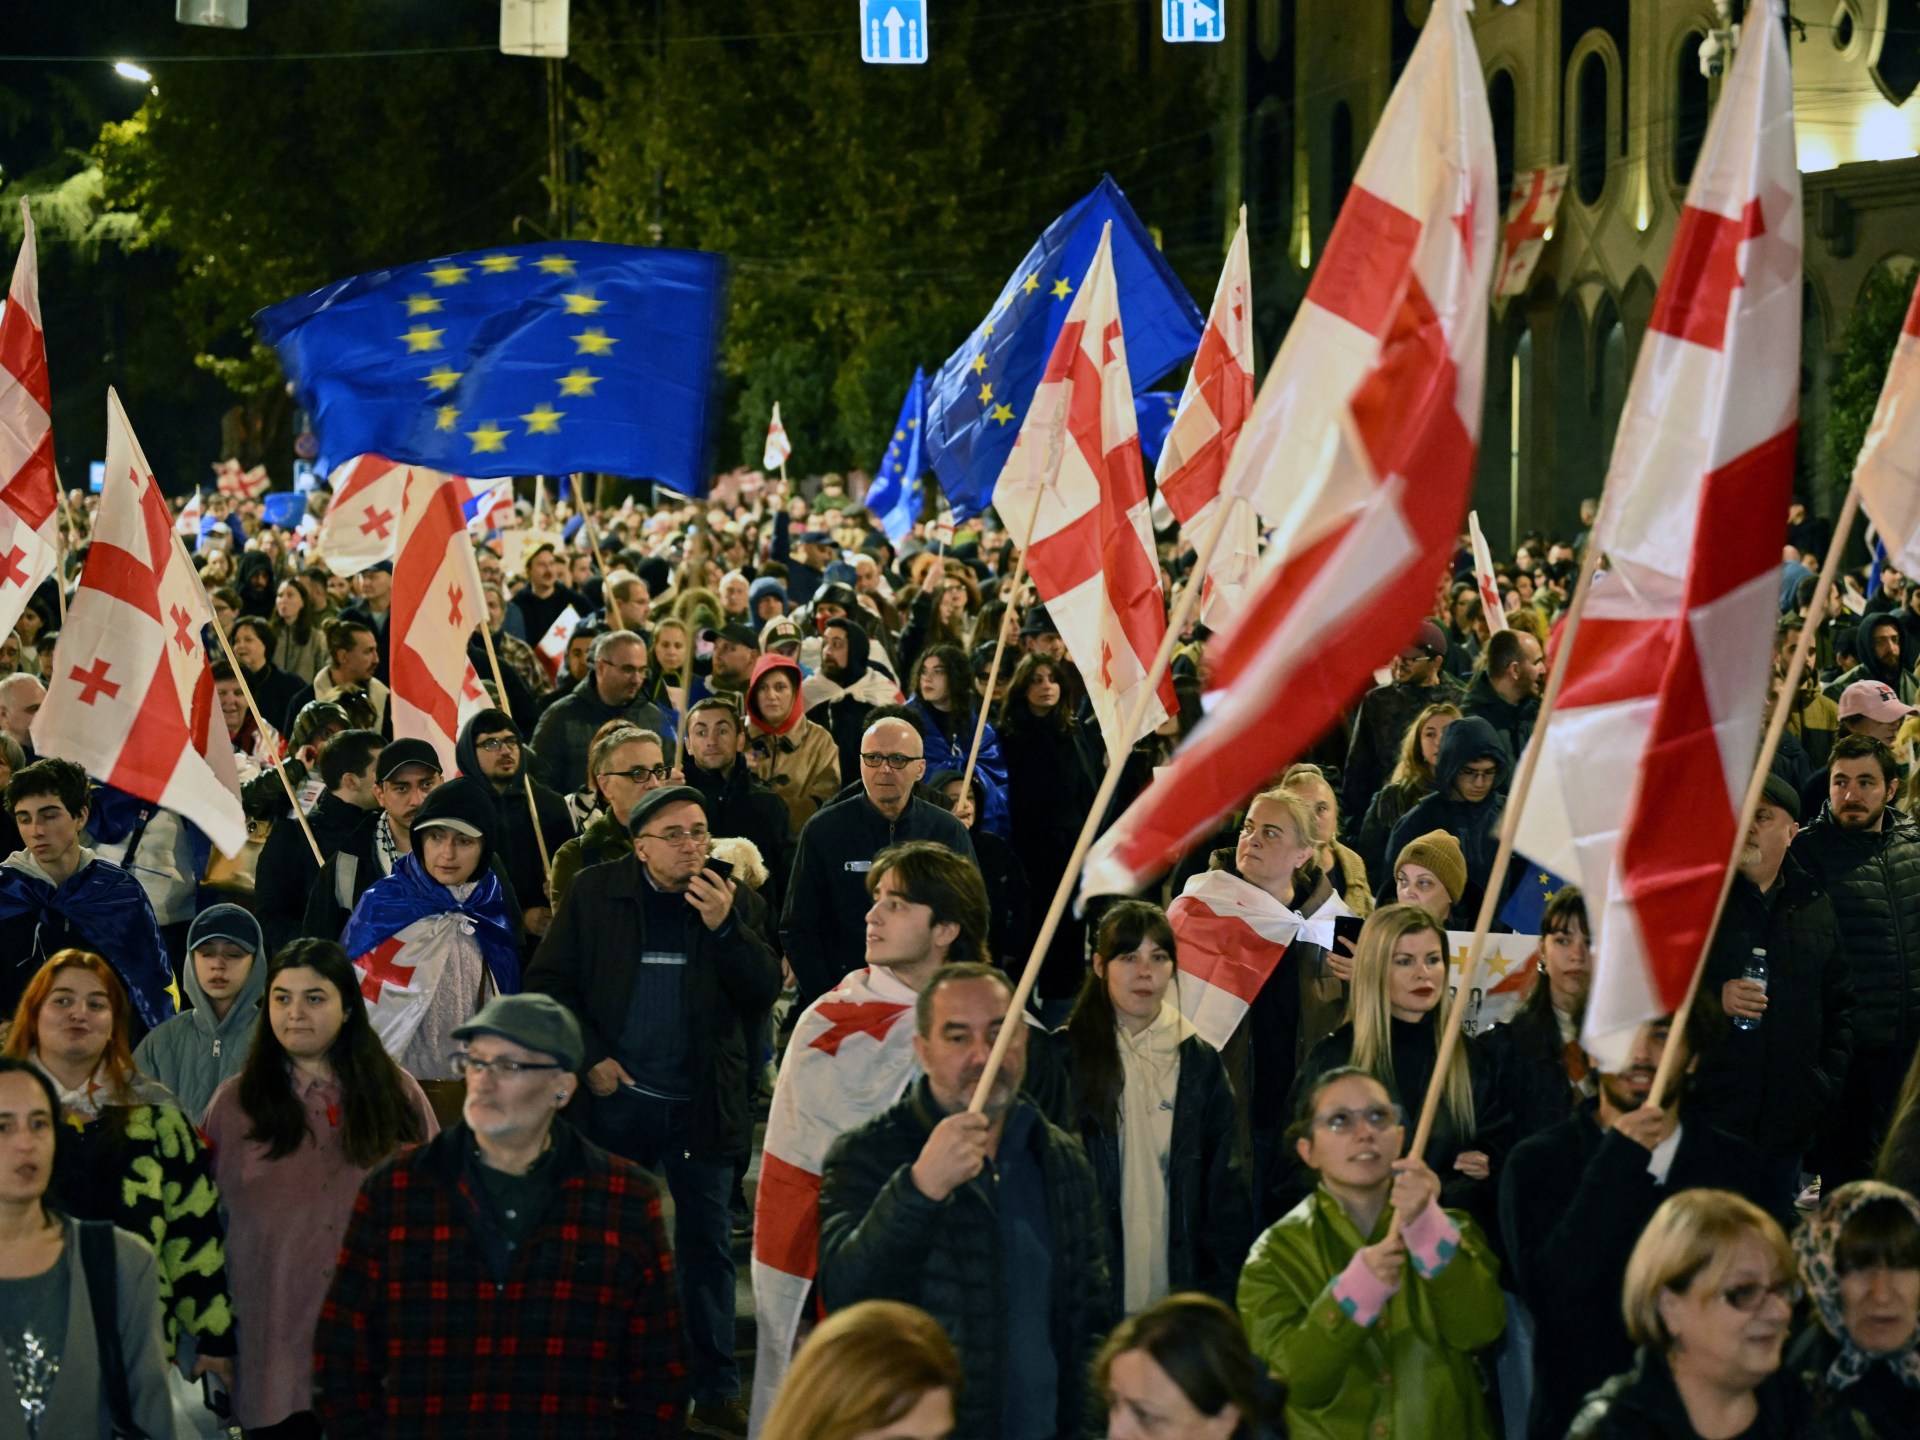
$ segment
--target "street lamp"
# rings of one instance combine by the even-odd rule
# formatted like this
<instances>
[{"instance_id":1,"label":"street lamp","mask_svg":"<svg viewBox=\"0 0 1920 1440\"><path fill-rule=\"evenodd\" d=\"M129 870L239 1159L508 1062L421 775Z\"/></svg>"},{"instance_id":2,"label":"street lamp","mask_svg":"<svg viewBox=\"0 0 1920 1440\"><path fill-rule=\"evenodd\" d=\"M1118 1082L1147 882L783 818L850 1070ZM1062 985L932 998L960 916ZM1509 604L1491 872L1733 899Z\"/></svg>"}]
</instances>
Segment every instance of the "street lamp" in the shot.
<instances>
[{"instance_id":1,"label":"street lamp","mask_svg":"<svg viewBox=\"0 0 1920 1440\"><path fill-rule=\"evenodd\" d=\"M114 63L113 68L116 73L124 78L145 84L152 84L152 73L134 62L122 60Z\"/></svg>"}]
</instances>

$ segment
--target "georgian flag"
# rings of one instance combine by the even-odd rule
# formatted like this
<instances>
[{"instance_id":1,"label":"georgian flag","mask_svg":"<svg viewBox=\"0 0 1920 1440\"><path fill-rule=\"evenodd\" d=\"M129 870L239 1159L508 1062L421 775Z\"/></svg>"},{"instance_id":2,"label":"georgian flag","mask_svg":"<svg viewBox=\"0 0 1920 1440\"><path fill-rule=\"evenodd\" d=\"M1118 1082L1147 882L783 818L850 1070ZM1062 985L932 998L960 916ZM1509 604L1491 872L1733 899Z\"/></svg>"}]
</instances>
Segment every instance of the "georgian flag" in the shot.
<instances>
[{"instance_id":1,"label":"georgian flag","mask_svg":"<svg viewBox=\"0 0 1920 1440\"><path fill-rule=\"evenodd\" d=\"M333 493L321 523L317 548L333 574L349 577L396 555L402 494L408 468L377 455L357 456L338 467L329 478Z\"/></svg>"},{"instance_id":2,"label":"georgian flag","mask_svg":"<svg viewBox=\"0 0 1920 1440\"><path fill-rule=\"evenodd\" d=\"M6 302L0 309L0 635L11 630L33 593L57 569L59 550L57 519L58 495L53 456L50 383L37 286L36 234L26 198L20 200L24 234Z\"/></svg>"},{"instance_id":3,"label":"georgian flag","mask_svg":"<svg viewBox=\"0 0 1920 1440\"><path fill-rule=\"evenodd\" d=\"M1177 941L1179 967L1176 982L1178 1008L1197 1033L1217 1050L1224 1047L1306 923L1301 916L1260 888L1226 870L1210 870L1192 878L1166 912ZM1331 945L1330 922L1325 945Z\"/></svg>"},{"instance_id":4,"label":"georgian flag","mask_svg":"<svg viewBox=\"0 0 1920 1440\"><path fill-rule=\"evenodd\" d=\"M1477 509L1468 512L1470 539L1478 591L1483 607L1490 634L1508 628L1504 609L1489 547L1479 522Z\"/></svg>"},{"instance_id":5,"label":"georgian flag","mask_svg":"<svg viewBox=\"0 0 1920 1440\"><path fill-rule=\"evenodd\" d=\"M557 683L571 637L581 622L581 618L572 606L567 605L535 647L536 655L551 680Z\"/></svg>"},{"instance_id":6,"label":"georgian flag","mask_svg":"<svg viewBox=\"0 0 1920 1440\"><path fill-rule=\"evenodd\" d=\"M389 637L391 649L390 678L394 738L422 738L435 745L445 774L457 774L456 747L461 699L470 668L467 643L486 615L485 598L453 477L434 471L408 467L402 497L397 559L394 566Z\"/></svg>"},{"instance_id":7,"label":"georgian flag","mask_svg":"<svg viewBox=\"0 0 1920 1440\"><path fill-rule=\"evenodd\" d=\"M1884 546L1885 560L1906 575L1920 575L1920 279L1917 275L1915 289L1855 471L1860 497ZM1884 560L1876 553L1871 572L1876 583Z\"/></svg>"},{"instance_id":8,"label":"georgian flag","mask_svg":"<svg viewBox=\"0 0 1920 1440\"><path fill-rule=\"evenodd\" d=\"M769 471L776 470L790 458L792 451L781 417L779 403L774 402L763 455L763 469Z\"/></svg>"}]
</instances>

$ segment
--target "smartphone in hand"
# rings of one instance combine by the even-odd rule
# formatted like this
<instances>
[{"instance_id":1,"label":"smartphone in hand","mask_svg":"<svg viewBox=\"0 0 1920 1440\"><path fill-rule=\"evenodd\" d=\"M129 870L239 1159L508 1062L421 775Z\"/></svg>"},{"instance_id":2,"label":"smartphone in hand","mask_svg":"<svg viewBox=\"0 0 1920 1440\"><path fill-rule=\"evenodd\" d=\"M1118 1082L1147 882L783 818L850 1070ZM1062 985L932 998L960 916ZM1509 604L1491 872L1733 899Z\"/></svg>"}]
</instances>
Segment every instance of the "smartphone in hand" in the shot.
<instances>
[{"instance_id":1,"label":"smartphone in hand","mask_svg":"<svg viewBox=\"0 0 1920 1440\"><path fill-rule=\"evenodd\" d=\"M705 862L704 868L714 876L716 880L724 882L731 877L734 868L732 864L726 860L710 856Z\"/></svg>"},{"instance_id":2,"label":"smartphone in hand","mask_svg":"<svg viewBox=\"0 0 1920 1440\"><path fill-rule=\"evenodd\" d=\"M1343 939L1347 942L1346 953L1352 953L1356 950L1359 937L1365 923L1362 917L1351 915L1341 915L1334 918L1334 933L1336 948Z\"/></svg>"}]
</instances>

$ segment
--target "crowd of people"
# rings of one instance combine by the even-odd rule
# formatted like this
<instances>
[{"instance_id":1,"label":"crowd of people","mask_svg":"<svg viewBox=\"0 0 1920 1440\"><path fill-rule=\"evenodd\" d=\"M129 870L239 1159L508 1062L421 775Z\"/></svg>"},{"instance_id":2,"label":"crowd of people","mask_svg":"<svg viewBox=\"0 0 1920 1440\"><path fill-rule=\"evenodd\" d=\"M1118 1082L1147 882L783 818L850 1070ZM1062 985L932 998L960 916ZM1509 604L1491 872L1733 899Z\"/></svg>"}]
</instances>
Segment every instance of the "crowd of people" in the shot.
<instances>
[{"instance_id":1,"label":"crowd of people","mask_svg":"<svg viewBox=\"0 0 1920 1440\"><path fill-rule=\"evenodd\" d=\"M1491 579L1506 613L1491 629L1467 549L1376 689L1143 897L1096 896L1057 927L1024 1014L1009 1005L1108 763L1122 765L1110 824L1202 717L1208 631L1177 637L1174 716L1111 763L1082 675L993 517L891 543L837 475L789 487L736 473L707 500L560 508L473 539L489 605L469 650L488 695L461 720L453 775L428 740L392 735L390 562L344 577L250 502L213 498L192 547L234 661L213 666L249 824L244 853L221 855L182 817L90 777L31 726L59 658L60 582L42 589L0 649L0 1152L0 1438L228 1433L259 1437L748 1435L780 1440L1379 1437L1889 1440L1920 1434L1920 833L1907 783L1920 722L1920 582L1865 572L1809 614L1824 533L1797 505L1782 572L1779 671L1807 625L1817 637L1690 1012L1643 1025L1624 1058L1582 1047L1597 918L1570 885L1547 898L1519 1004L1441 1059L1452 943L1488 897L1511 776L1537 718L1553 633L1588 538L1526 537ZM736 1302L743 1248L805 1289L793 1341L742 1374ZM1245 1012L1198 1014L1202 963L1260 975ZM1170 597L1194 557L1169 533L1161 578ZM1275 960L1256 925L1274 917L1294 936ZM1431 1089L1432 1135L1410 1152Z\"/></svg>"}]
</instances>

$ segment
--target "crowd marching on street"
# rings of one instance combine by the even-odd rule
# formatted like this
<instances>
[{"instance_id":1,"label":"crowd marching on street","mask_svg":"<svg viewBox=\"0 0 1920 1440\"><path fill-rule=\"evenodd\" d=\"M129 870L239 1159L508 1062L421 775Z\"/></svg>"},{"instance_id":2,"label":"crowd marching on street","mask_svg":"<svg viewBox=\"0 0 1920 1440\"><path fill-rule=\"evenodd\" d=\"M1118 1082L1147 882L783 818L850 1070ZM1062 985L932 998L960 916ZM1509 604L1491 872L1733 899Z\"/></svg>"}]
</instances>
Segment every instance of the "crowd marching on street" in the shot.
<instances>
[{"instance_id":1,"label":"crowd marching on street","mask_svg":"<svg viewBox=\"0 0 1920 1440\"><path fill-rule=\"evenodd\" d=\"M952 510L896 506L908 468L799 475L775 408L764 467L699 477L706 493L359 455L289 508L228 463L215 493L165 496L115 395L99 493L55 488L30 224L0 340L0 1042L0 1438L710 1436L795 1440L1387 1440L1889 1440L1920 1435L1920 422L1920 319L1911 318L1844 509L1816 516L1794 483L1800 205L1781 25L1752 20L1725 82L1636 372L1607 484L1572 532L1522 533L1497 557L1468 525L1497 214L1486 100L1463 6L1436 4L1356 176L1317 280L1255 395L1244 222L1223 273L1171 431L1144 457L1128 395L1136 218L1109 182L1104 220L1045 250L1065 313L1019 416L974 405L975 448L998 444L984 489L929 458ZM1006 355L987 322L929 389L950 399ZM1009 329L1047 297L1037 267L1001 298ZM564 279L581 249L522 248Z\"/></svg>"}]
</instances>

